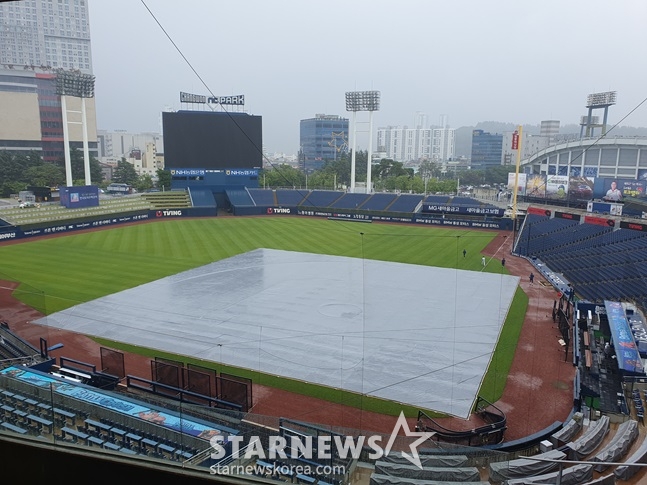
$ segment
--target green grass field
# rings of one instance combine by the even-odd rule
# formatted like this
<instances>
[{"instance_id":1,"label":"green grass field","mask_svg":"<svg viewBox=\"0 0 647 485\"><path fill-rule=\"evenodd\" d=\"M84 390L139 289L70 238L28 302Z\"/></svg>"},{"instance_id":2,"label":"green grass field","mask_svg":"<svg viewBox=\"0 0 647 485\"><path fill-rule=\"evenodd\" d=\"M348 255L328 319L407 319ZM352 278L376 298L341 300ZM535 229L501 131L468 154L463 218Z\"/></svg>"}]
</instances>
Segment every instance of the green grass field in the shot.
<instances>
[{"instance_id":1,"label":"green grass field","mask_svg":"<svg viewBox=\"0 0 647 485\"><path fill-rule=\"evenodd\" d=\"M0 246L0 278L21 282L15 296L47 315L78 304L258 248L287 250L481 271L481 252L497 233L493 232L447 229L389 224L374 224L289 217L221 217L189 220L168 220L9 245ZM480 394L492 402L500 397L510 367L527 304L527 296L518 289ZM238 369L222 368L227 371L250 377L256 382L384 413L397 414L403 405L382 400ZM192 361L182 356L173 356L148 349L138 349L116 342L105 343L115 348L179 360ZM497 261L487 266L486 271L507 272ZM415 415L416 409L405 408L408 415Z\"/></svg>"}]
</instances>

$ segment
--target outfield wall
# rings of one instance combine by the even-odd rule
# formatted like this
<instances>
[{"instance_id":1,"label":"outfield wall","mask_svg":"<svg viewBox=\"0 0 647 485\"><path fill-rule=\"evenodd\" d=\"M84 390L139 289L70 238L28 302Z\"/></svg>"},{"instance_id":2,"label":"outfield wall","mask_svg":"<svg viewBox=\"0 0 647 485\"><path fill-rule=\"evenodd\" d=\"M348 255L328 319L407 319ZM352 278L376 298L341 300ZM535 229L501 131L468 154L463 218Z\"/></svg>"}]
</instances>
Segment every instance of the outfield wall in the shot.
<instances>
[{"instance_id":1,"label":"outfield wall","mask_svg":"<svg viewBox=\"0 0 647 485\"><path fill-rule=\"evenodd\" d=\"M246 207L234 207L235 216L257 215L284 215L288 216L293 215L333 218L339 220L344 220L370 222L386 222L413 223L440 226L444 226L508 230L512 230L512 220L507 218L498 219L494 218L488 219L484 218L460 219L441 218L441 216L431 217L427 214L410 213L393 213L381 215L377 214L360 213L352 210L341 211L324 208L318 209L302 209L298 207L250 206Z\"/></svg>"},{"instance_id":2,"label":"outfield wall","mask_svg":"<svg viewBox=\"0 0 647 485\"><path fill-rule=\"evenodd\" d=\"M166 209L158 210L147 210L120 216L109 214L95 217L89 220L60 220L39 224L38 227L0 226L0 244L4 241L20 239L64 233L68 233L86 229L93 229L129 223L172 218L195 217L217 217L217 207L200 207L198 208Z\"/></svg>"},{"instance_id":3,"label":"outfield wall","mask_svg":"<svg viewBox=\"0 0 647 485\"><path fill-rule=\"evenodd\" d=\"M335 211L323 209L311 209L305 210L295 207L252 206L235 208L234 216L302 216L331 218L338 220L369 222L391 222L413 224L419 224L448 227L458 227L501 230L512 230L512 220L507 218L497 219L477 218L467 219L454 219L438 217L431 217L427 214L387 214L383 215L360 213L352 211ZM217 217L217 207L190 207L192 208L148 210L116 216L113 214L93 217L82 220L62 220L41 223L36 226L0 226L0 243L4 241L56 234L128 223L154 220L159 219L193 217Z\"/></svg>"}]
</instances>

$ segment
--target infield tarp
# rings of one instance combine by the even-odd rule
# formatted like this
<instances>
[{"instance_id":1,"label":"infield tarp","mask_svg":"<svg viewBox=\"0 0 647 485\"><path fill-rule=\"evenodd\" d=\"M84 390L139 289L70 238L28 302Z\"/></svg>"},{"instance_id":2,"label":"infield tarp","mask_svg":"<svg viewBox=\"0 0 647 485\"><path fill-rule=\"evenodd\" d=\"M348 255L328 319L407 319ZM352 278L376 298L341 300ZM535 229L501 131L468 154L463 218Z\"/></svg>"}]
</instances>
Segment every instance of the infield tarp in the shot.
<instances>
[{"instance_id":1,"label":"infield tarp","mask_svg":"<svg viewBox=\"0 0 647 485\"><path fill-rule=\"evenodd\" d=\"M343 389L467 418L490 360L519 281L517 276L286 251L258 249L62 310L34 322L53 327L270 374Z\"/></svg>"}]
</instances>

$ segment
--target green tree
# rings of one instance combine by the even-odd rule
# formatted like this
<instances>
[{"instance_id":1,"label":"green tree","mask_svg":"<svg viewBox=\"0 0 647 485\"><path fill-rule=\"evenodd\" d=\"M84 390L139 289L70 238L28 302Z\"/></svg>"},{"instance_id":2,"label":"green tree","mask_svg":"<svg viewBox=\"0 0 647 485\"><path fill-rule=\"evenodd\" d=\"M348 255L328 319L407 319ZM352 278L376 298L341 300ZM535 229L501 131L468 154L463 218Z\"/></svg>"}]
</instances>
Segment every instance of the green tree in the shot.
<instances>
[{"instance_id":1,"label":"green tree","mask_svg":"<svg viewBox=\"0 0 647 485\"><path fill-rule=\"evenodd\" d=\"M287 164L281 164L269 170L264 169L260 175L261 178L266 187L271 187L275 188L280 187L301 187L305 186L305 174L299 170Z\"/></svg>"},{"instance_id":2,"label":"green tree","mask_svg":"<svg viewBox=\"0 0 647 485\"><path fill-rule=\"evenodd\" d=\"M170 190L171 186L172 176L170 170L158 169L156 174L157 176L157 187L163 190Z\"/></svg>"},{"instance_id":3,"label":"green tree","mask_svg":"<svg viewBox=\"0 0 647 485\"><path fill-rule=\"evenodd\" d=\"M0 193L2 198L9 198L13 194L18 194L21 190L26 190L27 184L23 182L13 181L6 181L0 185Z\"/></svg>"},{"instance_id":4,"label":"green tree","mask_svg":"<svg viewBox=\"0 0 647 485\"><path fill-rule=\"evenodd\" d=\"M25 173L29 168L36 167L43 163L42 159L37 152L30 152L26 154L17 154L10 152L0 151L0 185L12 182L21 182L28 183Z\"/></svg>"},{"instance_id":5,"label":"green tree","mask_svg":"<svg viewBox=\"0 0 647 485\"><path fill-rule=\"evenodd\" d=\"M70 151L70 161L73 183L75 185L85 185L85 166L84 155L82 151L74 147ZM99 161L91 155L89 160L90 172L90 180L92 185L100 185L103 180L103 173ZM65 163L64 158L58 160L58 164L62 169L65 175Z\"/></svg>"},{"instance_id":6,"label":"green tree","mask_svg":"<svg viewBox=\"0 0 647 485\"><path fill-rule=\"evenodd\" d=\"M351 173L351 162L350 155L344 152L338 160L327 160L321 170L324 173L333 180L332 185L335 185L336 180L337 187L350 185Z\"/></svg>"},{"instance_id":7,"label":"green tree","mask_svg":"<svg viewBox=\"0 0 647 485\"><path fill-rule=\"evenodd\" d=\"M459 174L460 181L461 185L471 185L475 186L480 185L484 183L484 171L480 170L465 170Z\"/></svg>"},{"instance_id":8,"label":"green tree","mask_svg":"<svg viewBox=\"0 0 647 485\"><path fill-rule=\"evenodd\" d=\"M139 177L135 185L134 184L135 189L139 192L144 192L152 188L154 185L151 175L147 174L143 174L139 176Z\"/></svg>"},{"instance_id":9,"label":"green tree","mask_svg":"<svg viewBox=\"0 0 647 485\"><path fill-rule=\"evenodd\" d=\"M133 186L138 182L139 176L136 171L133 165L126 161L123 157L122 160L118 162L118 165L113 173L112 180L117 183L123 183L128 184Z\"/></svg>"},{"instance_id":10,"label":"green tree","mask_svg":"<svg viewBox=\"0 0 647 485\"><path fill-rule=\"evenodd\" d=\"M65 183L65 175L62 169L54 163L44 162L39 165L29 168L24 172L24 176L28 185L40 187L56 187Z\"/></svg>"},{"instance_id":11,"label":"green tree","mask_svg":"<svg viewBox=\"0 0 647 485\"><path fill-rule=\"evenodd\" d=\"M507 166L502 165L498 166L489 167L485 170L484 179L485 184L498 184L503 183L507 184L508 178L508 173L514 173L516 169L516 166L505 165Z\"/></svg>"},{"instance_id":12,"label":"green tree","mask_svg":"<svg viewBox=\"0 0 647 485\"><path fill-rule=\"evenodd\" d=\"M372 166L372 180L379 179L383 179L390 176L398 177L404 175L410 175L412 171L405 169L402 162L398 162L391 159L382 159L378 164Z\"/></svg>"}]
</instances>

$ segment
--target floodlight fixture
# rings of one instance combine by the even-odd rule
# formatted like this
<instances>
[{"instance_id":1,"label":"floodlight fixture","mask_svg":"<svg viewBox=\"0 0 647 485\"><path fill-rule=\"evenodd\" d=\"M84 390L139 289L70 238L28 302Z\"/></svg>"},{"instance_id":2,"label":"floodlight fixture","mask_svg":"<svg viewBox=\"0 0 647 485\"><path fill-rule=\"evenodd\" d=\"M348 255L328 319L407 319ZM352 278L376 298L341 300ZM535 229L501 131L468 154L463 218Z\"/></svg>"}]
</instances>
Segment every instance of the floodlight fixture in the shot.
<instances>
[{"instance_id":1,"label":"floodlight fixture","mask_svg":"<svg viewBox=\"0 0 647 485\"><path fill-rule=\"evenodd\" d=\"M616 104L617 91L609 91L611 92L594 93L587 95L587 103L586 107L589 108L605 107L610 106Z\"/></svg>"},{"instance_id":2,"label":"floodlight fixture","mask_svg":"<svg viewBox=\"0 0 647 485\"><path fill-rule=\"evenodd\" d=\"M67 71L59 68L56 73L56 94L84 98L90 98L94 97L95 76L90 74L86 74L79 71Z\"/></svg>"},{"instance_id":3,"label":"floodlight fixture","mask_svg":"<svg viewBox=\"0 0 647 485\"><path fill-rule=\"evenodd\" d=\"M378 111L380 107L380 91L355 91L353 92L346 92L346 110L351 112L366 111L372 112L373 111Z\"/></svg>"}]
</instances>

